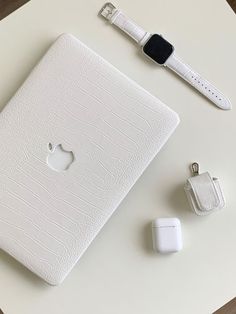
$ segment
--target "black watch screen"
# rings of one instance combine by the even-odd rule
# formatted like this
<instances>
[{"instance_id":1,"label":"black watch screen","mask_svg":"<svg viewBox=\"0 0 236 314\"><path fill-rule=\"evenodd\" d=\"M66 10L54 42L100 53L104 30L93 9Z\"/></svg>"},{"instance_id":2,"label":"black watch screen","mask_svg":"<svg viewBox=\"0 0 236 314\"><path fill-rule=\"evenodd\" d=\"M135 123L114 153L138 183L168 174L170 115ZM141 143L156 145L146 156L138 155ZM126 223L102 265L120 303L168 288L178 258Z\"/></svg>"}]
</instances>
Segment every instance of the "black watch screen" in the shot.
<instances>
[{"instance_id":1,"label":"black watch screen","mask_svg":"<svg viewBox=\"0 0 236 314\"><path fill-rule=\"evenodd\" d=\"M144 46L143 48L143 52L152 59L159 64L163 65L172 53L174 49L174 47L167 41L161 36L157 34L153 34Z\"/></svg>"}]
</instances>

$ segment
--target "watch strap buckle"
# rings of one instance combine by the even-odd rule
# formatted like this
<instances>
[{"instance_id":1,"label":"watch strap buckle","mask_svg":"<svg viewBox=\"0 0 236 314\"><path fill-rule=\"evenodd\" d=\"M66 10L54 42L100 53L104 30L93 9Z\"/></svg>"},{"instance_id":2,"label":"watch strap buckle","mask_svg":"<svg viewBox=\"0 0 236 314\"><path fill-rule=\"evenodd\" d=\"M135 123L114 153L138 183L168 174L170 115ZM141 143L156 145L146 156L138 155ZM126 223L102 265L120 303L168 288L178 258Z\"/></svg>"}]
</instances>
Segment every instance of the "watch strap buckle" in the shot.
<instances>
[{"instance_id":1,"label":"watch strap buckle","mask_svg":"<svg viewBox=\"0 0 236 314\"><path fill-rule=\"evenodd\" d=\"M111 16L112 16L116 9L116 8L111 2L107 2L101 9L98 14L99 15L103 16L105 19L110 20Z\"/></svg>"}]
</instances>

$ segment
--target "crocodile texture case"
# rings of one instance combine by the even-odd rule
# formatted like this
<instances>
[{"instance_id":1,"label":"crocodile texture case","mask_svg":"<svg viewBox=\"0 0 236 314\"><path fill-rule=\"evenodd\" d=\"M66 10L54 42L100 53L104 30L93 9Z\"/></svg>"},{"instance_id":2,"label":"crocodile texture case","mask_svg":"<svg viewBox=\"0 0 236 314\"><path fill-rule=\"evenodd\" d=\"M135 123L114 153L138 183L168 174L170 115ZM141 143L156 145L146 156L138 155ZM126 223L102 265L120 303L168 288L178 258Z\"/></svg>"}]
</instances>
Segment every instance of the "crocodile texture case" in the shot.
<instances>
[{"instance_id":1,"label":"crocodile texture case","mask_svg":"<svg viewBox=\"0 0 236 314\"><path fill-rule=\"evenodd\" d=\"M55 42L29 76L22 86L0 114L0 247L36 274L49 283L55 285L61 283L137 180L177 126L179 120L176 114L161 102L128 78L70 34L63 34ZM55 153L51 148L61 144L65 152L73 151L74 160L65 171L55 171L48 166L48 155Z\"/></svg>"}]
</instances>

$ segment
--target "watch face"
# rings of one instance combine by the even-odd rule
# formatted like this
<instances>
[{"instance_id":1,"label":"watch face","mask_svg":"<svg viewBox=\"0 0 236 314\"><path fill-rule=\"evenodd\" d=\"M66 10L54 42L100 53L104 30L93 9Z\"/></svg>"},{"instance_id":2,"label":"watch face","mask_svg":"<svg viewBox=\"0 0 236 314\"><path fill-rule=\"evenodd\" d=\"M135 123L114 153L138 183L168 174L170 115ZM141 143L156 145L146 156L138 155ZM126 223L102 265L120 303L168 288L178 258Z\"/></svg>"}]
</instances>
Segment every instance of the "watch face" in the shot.
<instances>
[{"instance_id":1,"label":"watch face","mask_svg":"<svg viewBox=\"0 0 236 314\"><path fill-rule=\"evenodd\" d=\"M151 36L151 37L144 46L143 48L143 52L156 62L161 65L164 64L169 57L172 53L174 49L174 47L167 41L161 36L157 34L155 34Z\"/></svg>"}]
</instances>

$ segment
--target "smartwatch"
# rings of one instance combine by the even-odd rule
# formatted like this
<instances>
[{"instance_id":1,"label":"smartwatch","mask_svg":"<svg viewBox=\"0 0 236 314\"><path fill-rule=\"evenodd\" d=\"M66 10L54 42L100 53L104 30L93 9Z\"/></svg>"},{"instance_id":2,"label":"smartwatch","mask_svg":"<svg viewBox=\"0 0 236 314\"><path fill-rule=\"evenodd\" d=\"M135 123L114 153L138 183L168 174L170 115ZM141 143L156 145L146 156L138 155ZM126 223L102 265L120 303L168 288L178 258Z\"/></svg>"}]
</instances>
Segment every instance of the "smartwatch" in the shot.
<instances>
[{"instance_id":1,"label":"smartwatch","mask_svg":"<svg viewBox=\"0 0 236 314\"><path fill-rule=\"evenodd\" d=\"M159 34L150 34L128 17L122 11L118 9L111 3L106 3L99 12L99 15L103 16L107 20L119 28L132 38L141 48L144 55L159 65L166 67L173 71L186 81L218 107L225 110L231 109L231 103L217 88L192 69L177 56L175 52L174 46Z\"/></svg>"}]
</instances>

